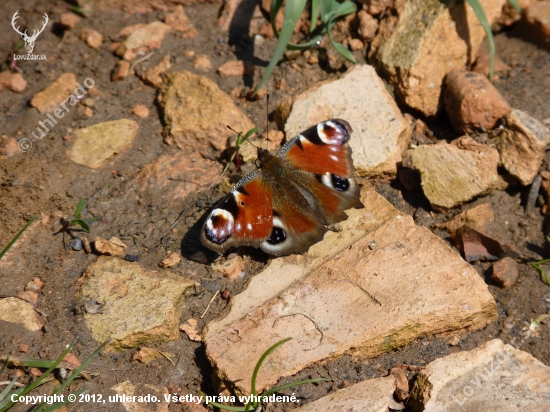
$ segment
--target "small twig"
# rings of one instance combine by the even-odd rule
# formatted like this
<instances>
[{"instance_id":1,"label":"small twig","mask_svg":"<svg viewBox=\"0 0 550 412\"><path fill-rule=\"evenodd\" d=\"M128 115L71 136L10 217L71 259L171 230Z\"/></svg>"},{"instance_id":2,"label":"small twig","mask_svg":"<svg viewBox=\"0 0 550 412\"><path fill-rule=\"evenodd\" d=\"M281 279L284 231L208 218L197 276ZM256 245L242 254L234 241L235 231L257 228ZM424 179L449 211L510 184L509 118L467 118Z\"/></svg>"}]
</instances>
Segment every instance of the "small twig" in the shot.
<instances>
[{"instance_id":1,"label":"small twig","mask_svg":"<svg viewBox=\"0 0 550 412\"><path fill-rule=\"evenodd\" d=\"M137 64L138 64L150 58L154 53L154 50L143 57L133 62L130 67L128 73L131 73Z\"/></svg>"},{"instance_id":2,"label":"small twig","mask_svg":"<svg viewBox=\"0 0 550 412\"><path fill-rule=\"evenodd\" d=\"M525 210L526 214L530 214L535 206L538 195L541 185L542 178L540 174L538 174L535 178L531 185L530 191L529 192Z\"/></svg>"},{"instance_id":3,"label":"small twig","mask_svg":"<svg viewBox=\"0 0 550 412\"><path fill-rule=\"evenodd\" d=\"M167 359L175 366L175 362L165 353L157 349L152 348L160 354Z\"/></svg>"},{"instance_id":4,"label":"small twig","mask_svg":"<svg viewBox=\"0 0 550 412\"><path fill-rule=\"evenodd\" d=\"M202 319L205 315L209 309L211 304L219 293L219 289L214 295L207 306L207 307L204 312L201 316L200 319Z\"/></svg>"},{"instance_id":5,"label":"small twig","mask_svg":"<svg viewBox=\"0 0 550 412\"><path fill-rule=\"evenodd\" d=\"M0 386L4 385L8 385L12 382L10 381L1 381L0 384ZM18 387L22 387L26 385L18 382L16 382L15 381L14 386Z\"/></svg>"}]
</instances>

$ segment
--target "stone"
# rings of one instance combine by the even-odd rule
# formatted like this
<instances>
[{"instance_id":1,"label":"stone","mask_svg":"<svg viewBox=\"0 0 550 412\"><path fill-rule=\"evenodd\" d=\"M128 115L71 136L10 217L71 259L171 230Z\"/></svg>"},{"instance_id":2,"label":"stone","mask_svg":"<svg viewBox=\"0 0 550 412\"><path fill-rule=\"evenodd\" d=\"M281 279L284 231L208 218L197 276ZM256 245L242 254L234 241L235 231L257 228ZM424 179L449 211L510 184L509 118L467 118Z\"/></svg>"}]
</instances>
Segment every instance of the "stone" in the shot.
<instances>
[{"instance_id":1,"label":"stone","mask_svg":"<svg viewBox=\"0 0 550 412\"><path fill-rule=\"evenodd\" d=\"M22 291L24 292L20 292L17 296L21 299L26 301L30 303L34 306L36 306L38 299L38 295L36 292L30 291Z\"/></svg>"},{"instance_id":2,"label":"stone","mask_svg":"<svg viewBox=\"0 0 550 412\"><path fill-rule=\"evenodd\" d=\"M359 24L358 33L362 40L369 42L373 40L376 34L378 27L378 20L377 20L364 10L360 10L357 14L359 20Z\"/></svg>"},{"instance_id":3,"label":"stone","mask_svg":"<svg viewBox=\"0 0 550 412\"><path fill-rule=\"evenodd\" d=\"M200 70L204 72L208 72L212 70L212 65L209 59L206 55L196 55L193 62L193 66L195 69Z\"/></svg>"},{"instance_id":4,"label":"stone","mask_svg":"<svg viewBox=\"0 0 550 412\"><path fill-rule=\"evenodd\" d=\"M73 162L83 165L92 169L99 169L115 154L121 154L130 147L139 129L139 125L134 120L126 119L121 119L97 124L75 131L75 141L70 152L70 157Z\"/></svg>"},{"instance_id":5,"label":"stone","mask_svg":"<svg viewBox=\"0 0 550 412\"><path fill-rule=\"evenodd\" d=\"M397 172L397 165L402 161L402 152L408 145L412 131L396 104L371 65L356 65L338 80L321 84L306 91L295 98L289 115L284 126L287 138L290 139L310 126L331 118L341 118L349 122L354 131L349 141L357 176L374 176L387 175L394 176Z\"/></svg>"},{"instance_id":6,"label":"stone","mask_svg":"<svg viewBox=\"0 0 550 412\"><path fill-rule=\"evenodd\" d=\"M476 73L457 68L455 68L448 73L446 79L446 87L444 97L445 107L453 128L460 133L468 133L472 134L479 130L483 131L493 129L498 121L510 112L511 108L507 102L489 80L486 76Z\"/></svg>"},{"instance_id":7,"label":"stone","mask_svg":"<svg viewBox=\"0 0 550 412\"><path fill-rule=\"evenodd\" d=\"M466 225L456 231L453 237L456 247L464 254L464 259L468 262L473 262L478 260L489 261L493 261L507 256L517 258L519 254L516 248L510 244L490 237Z\"/></svg>"},{"instance_id":8,"label":"stone","mask_svg":"<svg viewBox=\"0 0 550 412\"><path fill-rule=\"evenodd\" d=\"M86 28L81 31L80 36L81 39L86 42L87 45L97 50L99 50L103 42L103 37L100 33L95 30L87 28Z\"/></svg>"},{"instance_id":9,"label":"stone","mask_svg":"<svg viewBox=\"0 0 550 412\"><path fill-rule=\"evenodd\" d=\"M59 23L63 28L67 30L71 30L74 29L80 20L80 17L73 13L64 13L60 15Z\"/></svg>"},{"instance_id":10,"label":"stone","mask_svg":"<svg viewBox=\"0 0 550 412\"><path fill-rule=\"evenodd\" d=\"M218 262L212 263L212 269L222 273L225 277L232 281L233 281L245 275L244 266L245 268L245 263L243 259L239 255L235 255L224 260L223 259Z\"/></svg>"},{"instance_id":11,"label":"stone","mask_svg":"<svg viewBox=\"0 0 550 412\"><path fill-rule=\"evenodd\" d=\"M159 88L162 84L163 78L162 80L161 74L166 72L171 68L170 55L168 54L154 67L146 72L142 75L140 77L145 83L154 87Z\"/></svg>"},{"instance_id":12,"label":"stone","mask_svg":"<svg viewBox=\"0 0 550 412\"><path fill-rule=\"evenodd\" d=\"M165 18L165 23L177 32L180 32L183 38L194 38L197 34L197 30L193 26L186 14L181 4L178 4L175 11L166 15Z\"/></svg>"},{"instance_id":13,"label":"stone","mask_svg":"<svg viewBox=\"0 0 550 412\"><path fill-rule=\"evenodd\" d=\"M210 146L219 154L226 148L228 133L227 125L231 125L236 130L248 131L255 126L252 122L233 102L230 96L220 90L216 83L205 77L183 70L178 72L168 73L162 86L158 98L163 111L166 130L170 137L169 142L174 141L180 149L191 147L201 151Z\"/></svg>"},{"instance_id":14,"label":"stone","mask_svg":"<svg viewBox=\"0 0 550 412\"><path fill-rule=\"evenodd\" d=\"M412 412L467 411L492 410L502 412L528 411L537 412L547 411L550 403L550 392L547 385L550 380L550 368L527 353L496 339L488 342L473 350L455 353L430 363L419 373L408 404Z\"/></svg>"},{"instance_id":15,"label":"stone","mask_svg":"<svg viewBox=\"0 0 550 412\"><path fill-rule=\"evenodd\" d=\"M23 91L27 88L27 83L22 74L18 73L13 73L6 71L0 73L0 90L7 89L11 90L11 91L19 93Z\"/></svg>"},{"instance_id":16,"label":"stone","mask_svg":"<svg viewBox=\"0 0 550 412\"><path fill-rule=\"evenodd\" d=\"M482 47L480 50L476 59L474 67L472 69L473 72L481 74L485 76L489 76L490 72L490 54L487 48ZM510 66L503 62L497 54L494 60L494 80L498 79L498 73L505 73L511 70Z\"/></svg>"},{"instance_id":17,"label":"stone","mask_svg":"<svg viewBox=\"0 0 550 412\"><path fill-rule=\"evenodd\" d=\"M79 360L74 354L70 352L64 357L63 361L68 363L76 367L80 367L81 365L81 364Z\"/></svg>"},{"instance_id":18,"label":"stone","mask_svg":"<svg viewBox=\"0 0 550 412\"><path fill-rule=\"evenodd\" d=\"M453 144L442 143L434 145L422 145L410 150L410 156L415 168L419 170L421 175L421 184L425 195L435 210L449 209L460 205L480 196L487 194L498 185L498 176L497 167L499 163L499 157L496 149L476 142L467 136L453 142Z\"/></svg>"},{"instance_id":19,"label":"stone","mask_svg":"<svg viewBox=\"0 0 550 412\"><path fill-rule=\"evenodd\" d=\"M173 29L169 25L156 21L134 30L116 50L116 54L126 60L130 61L139 55L145 54L151 50L160 48L165 35Z\"/></svg>"},{"instance_id":20,"label":"stone","mask_svg":"<svg viewBox=\"0 0 550 412\"><path fill-rule=\"evenodd\" d=\"M451 235L455 234L458 229L465 225L485 233L490 222L494 221L494 211L489 203L484 203L462 212L451 220L437 226L437 228L447 230Z\"/></svg>"},{"instance_id":21,"label":"stone","mask_svg":"<svg viewBox=\"0 0 550 412\"><path fill-rule=\"evenodd\" d=\"M331 393L315 401L293 410L293 412L316 412L320 411L327 412L338 412L342 411L351 412L388 412L388 406L393 399L393 393L395 389L394 378L390 376L382 378L366 380Z\"/></svg>"},{"instance_id":22,"label":"stone","mask_svg":"<svg viewBox=\"0 0 550 412\"><path fill-rule=\"evenodd\" d=\"M550 1L547 0L543 1L535 1L530 4L525 11L525 19L528 25L530 26L532 33L539 41L547 46L550 46Z\"/></svg>"},{"instance_id":23,"label":"stone","mask_svg":"<svg viewBox=\"0 0 550 412\"><path fill-rule=\"evenodd\" d=\"M120 60L115 67L111 76L111 80L113 81L117 81L125 79L129 74L130 66L130 62L129 62L125 60Z\"/></svg>"},{"instance_id":24,"label":"stone","mask_svg":"<svg viewBox=\"0 0 550 412\"><path fill-rule=\"evenodd\" d=\"M137 116L143 119L147 118L149 116L150 112L146 105L139 104L141 105L136 105L131 108L131 112Z\"/></svg>"},{"instance_id":25,"label":"stone","mask_svg":"<svg viewBox=\"0 0 550 412\"><path fill-rule=\"evenodd\" d=\"M495 281L500 284L504 288L508 288L512 286L517 281L518 277L518 267L516 261L509 257L506 257L492 264L492 270L491 279Z\"/></svg>"},{"instance_id":26,"label":"stone","mask_svg":"<svg viewBox=\"0 0 550 412\"><path fill-rule=\"evenodd\" d=\"M290 256L271 260L267 267L251 280L246 290L231 299L229 312L226 317L209 323L203 333L207 354L221 380L230 381L242 394L250 391L249 378L259 357L272 344L286 337L294 338L278 348L263 363L256 383L258 391L276 382L282 376L291 376L304 368L321 361L346 355L368 359L405 345L418 337L444 332L480 329L497 318L496 304L485 283L475 270L442 240L426 228L415 225L411 216L401 214L376 192L363 188L361 199L366 208L346 211L350 218L342 223L342 231L328 233L322 241L312 246L307 254Z\"/></svg>"},{"instance_id":27,"label":"stone","mask_svg":"<svg viewBox=\"0 0 550 412\"><path fill-rule=\"evenodd\" d=\"M391 0L360 0L360 3L362 3L370 15L377 15L383 12L386 8L391 6Z\"/></svg>"},{"instance_id":28,"label":"stone","mask_svg":"<svg viewBox=\"0 0 550 412\"><path fill-rule=\"evenodd\" d=\"M164 270L161 275L155 271L145 269L135 262L129 262L113 257L100 257L97 261L90 265L84 274L79 294L79 301L83 302L94 299L103 306L101 313L92 314L84 313L84 319L94 339L100 344L111 337L112 341L107 346L107 350L127 348L170 341L179 338L179 321L185 306L184 295L187 290L194 286L194 282Z\"/></svg>"},{"instance_id":29,"label":"stone","mask_svg":"<svg viewBox=\"0 0 550 412\"><path fill-rule=\"evenodd\" d=\"M507 27L512 25L521 19L521 13L517 12L513 6L510 2L506 2L502 10L502 14L498 20L497 19L497 24L499 24ZM538 0L517 0L517 3L522 11L525 11L529 5L537 1Z\"/></svg>"},{"instance_id":30,"label":"stone","mask_svg":"<svg viewBox=\"0 0 550 412\"><path fill-rule=\"evenodd\" d=\"M20 325L29 331L39 331L43 326L43 325L38 314L34 309L33 305L21 299L13 297L8 297L0 300L0 320L3 321Z\"/></svg>"},{"instance_id":31,"label":"stone","mask_svg":"<svg viewBox=\"0 0 550 412\"><path fill-rule=\"evenodd\" d=\"M496 139L497 147L500 153L500 160L505 169L524 186L531 184L540 169L545 152L545 146L550 143L550 130L543 124L523 111L512 109L505 118L507 125L501 134Z\"/></svg>"},{"instance_id":32,"label":"stone","mask_svg":"<svg viewBox=\"0 0 550 412\"><path fill-rule=\"evenodd\" d=\"M59 107L61 103L65 101L68 97L74 93L77 88L77 83L76 76L72 73L64 73L51 85L40 92L34 95L30 102L31 106L36 107L40 113L44 114L50 112Z\"/></svg>"},{"instance_id":33,"label":"stone","mask_svg":"<svg viewBox=\"0 0 550 412\"><path fill-rule=\"evenodd\" d=\"M169 410L170 401L165 399L165 395L169 395L169 390L165 387L160 388L153 385L145 384L134 384L129 380L117 384L110 388L113 391L120 397L120 401L119 401L127 412L168 412ZM155 396L158 400L147 402L148 396L151 397ZM141 398L143 400L139 402L135 401Z\"/></svg>"},{"instance_id":34,"label":"stone","mask_svg":"<svg viewBox=\"0 0 550 412\"><path fill-rule=\"evenodd\" d=\"M2 135L0 139L0 160L5 160L21 153L17 140L12 137L6 135Z\"/></svg>"},{"instance_id":35,"label":"stone","mask_svg":"<svg viewBox=\"0 0 550 412\"><path fill-rule=\"evenodd\" d=\"M186 324L184 324L180 325L180 330L186 333L188 336L190 340L198 342L202 341L202 338L200 334L197 329L198 327L198 321L195 319L191 318L187 320Z\"/></svg>"},{"instance_id":36,"label":"stone","mask_svg":"<svg viewBox=\"0 0 550 412\"><path fill-rule=\"evenodd\" d=\"M138 361L142 363L147 364L154 360L159 358L163 358L163 355L157 349L153 348L146 347L142 347L139 351L136 352L132 358L132 361Z\"/></svg>"},{"instance_id":37,"label":"stone","mask_svg":"<svg viewBox=\"0 0 550 412\"><path fill-rule=\"evenodd\" d=\"M437 0L413 0L404 2L398 13L399 18L389 30L390 35L380 27L379 32L380 40L374 39L372 50L369 54L374 60L391 85L395 86L395 92L400 101L428 116L435 116L441 108L441 100L445 75L454 68L463 68L474 59L485 35L484 31L472 8L464 2L457 3L449 9L445 4ZM505 0L481 0L480 3L485 12L489 25L493 24L500 14Z\"/></svg>"},{"instance_id":38,"label":"stone","mask_svg":"<svg viewBox=\"0 0 550 412\"><path fill-rule=\"evenodd\" d=\"M145 201L154 203L173 202L185 199L189 195L204 189L216 182L222 171L222 167L219 162L203 158L198 152L179 151L173 154L164 155L143 167L131 184Z\"/></svg>"},{"instance_id":39,"label":"stone","mask_svg":"<svg viewBox=\"0 0 550 412\"><path fill-rule=\"evenodd\" d=\"M159 267L164 268L171 268L175 267L179 265L182 259L180 253L176 252L171 252L159 263Z\"/></svg>"},{"instance_id":40,"label":"stone","mask_svg":"<svg viewBox=\"0 0 550 412\"><path fill-rule=\"evenodd\" d=\"M111 256L120 256L125 254L126 245L121 242L120 243L116 241L112 242L113 238L109 241L100 237L97 237L94 243L94 248L97 253L102 255Z\"/></svg>"},{"instance_id":41,"label":"stone","mask_svg":"<svg viewBox=\"0 0 550 412\"><path fill-rule=\"evenodd\" d=\"M237 61L229 61L222 65L218 70L218 71L222 77L233 76L253 76L255 70L254 65L245 61L239 60Z\"/></svg>"},{"instance_id":42,"label":"stone","mask_svg":"<svg viewBox=\"0 0 550 412\"><path fill-rule=\"evenodd\" d=\"M348 43L349 45L349 49L352 51L357 51L363 49L364 45L362 40L360 39L351 38Z\"/></svg>"}]
</instances>

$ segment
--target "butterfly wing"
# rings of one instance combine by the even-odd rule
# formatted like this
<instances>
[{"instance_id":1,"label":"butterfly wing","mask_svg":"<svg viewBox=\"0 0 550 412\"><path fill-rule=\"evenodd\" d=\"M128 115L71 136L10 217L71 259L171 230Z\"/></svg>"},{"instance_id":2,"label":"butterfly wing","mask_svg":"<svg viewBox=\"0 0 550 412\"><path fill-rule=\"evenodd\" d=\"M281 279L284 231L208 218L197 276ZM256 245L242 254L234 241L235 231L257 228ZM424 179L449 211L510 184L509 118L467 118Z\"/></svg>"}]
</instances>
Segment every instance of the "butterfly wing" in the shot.
<instances>
[{"instance_id":1,"label":"butterfly wing","mask_svg":"<svg viewBox=\"0 0 550 412\"><path fill-rule=\"evenodd\" d=\"M286 167L292 174L292 180L300 186L320 219L326 225L348 219L343 210L354 207L364 207L360 201L360 188L354 177L354 168L351 156L351 149L347 143L350 137L352 130L348 122L340 119L331 119L313 126L298 135L282 147L279 155Z\"/></svg>"},{"instance_id":2,"label":"butterfly wing","mask_svg":"<svg viewBox=\"0 0 550 412\"><path fill-rule=\"evenodd\" d=\"M201 240L204 245L222 254L231 246L249 246L258 247L272 234L273 218L273 190L271 180L264 175L261 170L256 170L243 178L218 204L211 212L204 224L201 233Z\"/></svg>"}]
</instances>

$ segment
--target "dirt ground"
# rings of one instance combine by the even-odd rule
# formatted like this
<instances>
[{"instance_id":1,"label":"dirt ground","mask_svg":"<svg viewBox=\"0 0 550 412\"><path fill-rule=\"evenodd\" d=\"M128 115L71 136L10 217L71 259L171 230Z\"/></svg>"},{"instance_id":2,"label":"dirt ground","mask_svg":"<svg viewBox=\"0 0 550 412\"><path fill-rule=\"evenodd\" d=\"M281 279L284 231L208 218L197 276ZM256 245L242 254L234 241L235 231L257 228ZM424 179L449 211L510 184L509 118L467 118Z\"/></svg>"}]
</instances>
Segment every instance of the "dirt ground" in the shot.
<instances>
[{"instance_id":1,"label":"dirt ground","mask_svg":"<svg viewBox=\"0 0 550 412\"><path fill-rule=\"evenodd\" d=\"M36 306L46 324L43 333L24 333L10 323L0 322L0 355L21 356L17 348L24 342L30 347L24 358L55 359L76 338L75 353L82 362L97 346L85 324L75 296L77 279L97 256L65 249L61 235L52 235L60 228L59 213L69 218L80 198L88 198L87 216L103 216L103 221L93 225L90 238L117 236L130 246L126 253L139 255L142 267L156 269L168 250L181 251L185 262L172 271L200 283L201 287L187 297L183 319L200 318L215 291L226 289L234 295L243 290L248 279L264 265L268 257L260 252L249 251L245 278L232 283L196 258L213 256L200 245L197 229L210 205L222 196L221 190L202 191L185 201L164 203L156 199L140 199L131 188L131 180L147 164L162 155L178 152L177 147L164 144L156 89L143 84L135 75L118 82L111 82L111 73L119 59L107 48L124 26L161 20L165 11L128 14L113 7L82 19L76 32L64 32L55 26L41 35L35 48L48 56L48 61L18 62L29 87L21 94L0 90L1 133L17 139L32 132L44 117L28 105L31 98L65 72L73 72L79 81L91 76L102 95L95 97L94 114L90 119L75 109L26 153L0 161L0 245L4 246L33 215L50 216L51 233L23 238L16 251L22 258L17 275L0 273L0 297L16 295L36 276L45 281ZM545 221L538 206L532 214L525 213L526 189L516 186L489 195L447 213L432 213L420 189L408 194L397 181L372 180L371 184L398 209L413 216L417 224L428 227L454 247L447 233L432 228L476 204L489 202L496 216L487 234L516 246L520 253L518 282L511 289L502 289L491 281L488 262L473 265L486 282L498 305L499 319L480 331L465 334L457 345L451 346L444 337L427 337L370 361L346 357L310 367L291 378L330 377L332 382L296 387L284 393L297 393L303 405L332 391L369 378L385 376L393 365L402 363L422 366L445 355L474 348L491 339L520 340L523 327L539 314L550 313L550 290L530 263L547 257L543 232ZM70 386L71 392L86 384L89 393L113 395L112 386L125 381L168 388L172 392L196 394L198 389L214 395L210 366L202 343L192 342L183 332L178 340L157 346L159 350L176 354L175 364L160 358L147 365L130 361L136 350L101 355L86 369L95 375L91 381L77 380ZM196 71L184 51L196 51L207 55L215 69L236 56L265 67L274 49L275 40L269 38L260 48L246 35L235 44L216 25L220 3L202 3L184 8L199 33L194 39L184 39L171 32L150 59L136 66L138 73L156 65L167 53L171 53L172 71L184 70ZM497 53L512 70L494 83L513 108L521 109L541 120L550 117L550 52L523 40L518 28L496 35ZM72 130L118 118L134 118L141 128L130 150L96 172L74 163L68 157ZM309 65L303 56L279 64L265 87L271 92L269 128L276 128L272 113L277 104L322 80L340 76L326 65ZM0 7L0 18L4 39L0 44L1 70L8 70L9 60L20 37L9 27L14 10L39 21L45 11L53 22L70 7L61 1L25 1L5 0ZM543 324L535 335L520 347L550 367L550 328ZM228 94L238 87L248 90L261 79L263 68L257 68L254 78L222 77L214 71L203 73ZM265 127L265 101L234 100L261 130ZM77 37L83 27L99 30L107 40L100 50L93 50ZM444 115L427 124L437 138L456 137ZM216 299L199 325L199 330L228 306L226 300ZM73 410L124 410L122 404L78 404ZM130 113L131 106L144 103L152 113L143 121ZM272 411L289 410L294 404L272 406ZM185 209L186 214L171 231L170 226ZM365 62L365 52L354 53L359 62ZM169 410L182 410L182 405L172 403ZM541 170L550 170L549 155ZM275 88L284 79L285 88ZM13 410L28 410L19 404Z\"/></svg>"}]
</instances>

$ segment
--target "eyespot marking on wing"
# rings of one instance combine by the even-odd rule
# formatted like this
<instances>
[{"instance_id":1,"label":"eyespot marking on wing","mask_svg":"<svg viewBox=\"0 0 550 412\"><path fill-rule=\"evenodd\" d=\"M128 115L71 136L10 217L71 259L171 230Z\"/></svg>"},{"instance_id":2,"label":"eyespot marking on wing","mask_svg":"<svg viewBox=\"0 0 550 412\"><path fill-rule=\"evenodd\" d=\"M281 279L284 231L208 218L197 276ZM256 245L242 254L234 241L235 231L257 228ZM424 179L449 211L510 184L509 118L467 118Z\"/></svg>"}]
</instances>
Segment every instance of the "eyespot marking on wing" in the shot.
<instances>
[{"instance_id":1,"label":"eyespot marking on wing","mask_svg":"<svg viewBox=\"0 0 550 412\"><path fill-rule=\"evenodd\" d=\"M231 213L226 210L217 208L213 210L206 223L205 228L205 235L207 239L216 244L222 244L230 237L233 231L234 219Z\"/></svg>"},{"instance_id":2,"label":"eyespot marking on wing","mask_svg":"<svg viewBox=\"0 0 550 412\"><path fill-rule=\"evenodd\" d=\"M317 131L320 139L323 143L331 145L341 145L345 143L349 138L348 132L344 126L337 122L329 120L329 121L319 123L317 126Z\"/></svg>"}]
</instances>

